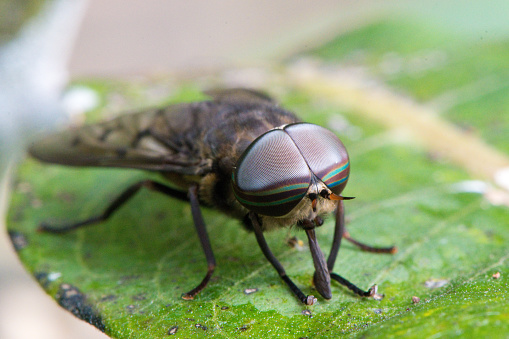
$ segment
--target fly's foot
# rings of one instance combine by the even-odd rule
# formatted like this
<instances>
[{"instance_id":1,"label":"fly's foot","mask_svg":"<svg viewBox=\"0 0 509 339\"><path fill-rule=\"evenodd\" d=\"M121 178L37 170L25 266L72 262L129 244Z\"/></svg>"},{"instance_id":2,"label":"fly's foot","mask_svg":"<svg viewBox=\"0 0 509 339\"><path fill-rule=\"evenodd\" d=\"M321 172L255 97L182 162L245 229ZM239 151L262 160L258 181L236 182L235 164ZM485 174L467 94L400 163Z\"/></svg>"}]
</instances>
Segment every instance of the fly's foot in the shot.
<instances>
[{"instance_id":1,"label":"fly's foot","mask_svg":"<svg viewBox=\"0 0 509 339\"><path fill-rule=\"evenodd\" d=\"M187 300L194 300L194 295L192 295L188 293L183 293L181 296L182 299Z\"/></svg>"},{"instance_id":2,"label":"fly's foot","mask_svg":"<svg viewBox=\"0 0 509 339\"><path fill-rule=\"evenodd\" d=\"M371 297L375 300L381 301L384 297L384 295L382 294L378 294L378 287L375 283L368 291L369 295L366 297Z\"/></svg>"},{"instance_id":3,"label":"fly's foot","mask_svg":"<svg viewBox=\"0 0 509 339\"><path fill-rule=\"evenodd\" d=\"M312 295L310 295L306 297L305 300L303 300L306 305L315 305L313 304L317 303L317 298L316 298Z\"/></svg>"}]
</instances>

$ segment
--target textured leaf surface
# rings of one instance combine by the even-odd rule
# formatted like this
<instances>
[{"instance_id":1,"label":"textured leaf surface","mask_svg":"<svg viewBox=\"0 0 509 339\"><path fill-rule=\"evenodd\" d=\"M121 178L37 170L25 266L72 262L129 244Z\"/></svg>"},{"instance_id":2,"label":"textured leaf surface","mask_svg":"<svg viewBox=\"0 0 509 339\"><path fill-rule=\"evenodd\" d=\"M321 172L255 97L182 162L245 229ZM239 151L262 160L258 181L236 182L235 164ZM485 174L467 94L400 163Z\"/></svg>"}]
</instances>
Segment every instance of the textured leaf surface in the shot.
<instances>
[{"instance_id":1,"label":"textured leaf surface","mask_svg":"<svg viewBox=\"0 0 509 339\"><path fill-rule=\"evenodd\" d=\"M349 231L355 238L374 245L397 245L400 251L393 256L364 253L345 241L334 270L364 289L376 282L385 298L380 301L359 298L337 284L333 284L333 298L313 306L300 305L258 249L254 235L245 231L238 222L211 210L204 211L218 266L211 284L193 301L183 301L179 295L200 282L207 266L194 230L188 205L151 192L142 191L106 223L61 236L35 233L39 221L83 219L97 213L127 185L148 176L144 172L119 170L75 169L42 165L28 159L20 168L8 220L9 229L21 259L47 292L62 304L115 338L164 338L171 329L177 337L310 337L367 336L397 337L401 336L426 337L440 336L505 337L509 332L508 282L509 266L509 208L490 205L480 194L458 192L454 184L471 179L466 171L410 143L387 138L387 131L363 117L297 91L282 94L283 105L297 112L304 120L328 127L340 134L352 159L352 174L344 195L358 197L346 205ZM380 45L365 53L364 66L376 75L377 59L389 52L416 53L431 46L452 49L443 35L427 35L410 46L408 40L414 30L429 34L408 23L374 25L332 42L317 53L330 61L340 61L361 47L363 41L380 41ZM299 251L288 246L285 241L294 232L278 231L267 235L269 244L289 274L305 293L318 295L312 286L313 264L308 250ZM460 67L451 62L421 74L423 84L401 75L384 78L388 84L405 90L421 100L429 100L459 86L457 78L447 74L451 67ZM316 232L322 249L328 252L332 236L332 219ZM189 100L201 98L196 90L185 87L170 100ZM455 117L446 110L444 118L460 123L472 116L462 111ZM482 137L494 134L489 127L472 120ZM476 112L484 112L483 105L499 105L487 96ZM107 93L117 90L114 84L100 84ZM502 142L487 138L496 147L507 152ZM427 84L437 83L435 90L422 94ZM501 61L496 59L486 72L495 71ZM507 130L509 124L499 123L498 130ZM465 64L470 58L460 56L457 62ZM468 42L456 42L458 48L468 46ZM498 280L491 277L496 272L502 273ZM507 44L499 44L498 49L507 50ZM413 296L421 298L419 303L412 303ZM303 241L305 234L295 233ZM249 289L258 289L253 293L244 293ZM137 90L129 87L129 95Z\"/></svg>"}]
</instances>

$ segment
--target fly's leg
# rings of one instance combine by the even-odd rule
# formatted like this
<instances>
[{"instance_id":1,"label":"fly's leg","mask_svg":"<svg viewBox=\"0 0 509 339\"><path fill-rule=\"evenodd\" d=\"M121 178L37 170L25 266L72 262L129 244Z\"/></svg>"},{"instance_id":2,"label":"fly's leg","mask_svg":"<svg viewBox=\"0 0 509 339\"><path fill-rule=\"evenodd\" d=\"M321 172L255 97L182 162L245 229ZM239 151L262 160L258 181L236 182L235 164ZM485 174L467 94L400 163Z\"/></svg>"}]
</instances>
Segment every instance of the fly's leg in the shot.
<instances>
[{"instance_id":1,"label":"fly's leg","mask_svg":"<svg viewBox=\"0 0 509 339\"><path fill-rule=\"evenodd\" d=\"M253 212L249 212L249 218L258 243L263 253L267 259L272 265L276 270L280 276L289 287L291 290L301 302L307 305L312 305L316 302L316 298L312 295L306 296L293 282L286 274L285 270L281 264L273 254L268 246L264 237L263 233L257 214Z\"/></svg>"},{"instance_id":2,"label":"fly's leg","mask_svg":"<svg viewBox=\"0 0 509 339\"><path fill-rule=\"evenodd\" d=\"M121 194L106 208L102 214L78 222L66 224L58 226L53 226L43 222L39 227L37 231L53 233L64 233L86 226L105 221L119 208L131 198L143 187L156 191L181 200L188 201L187 193L179 191L167 186L151 180L144 180L130 186Z\"/></svg>"},{"instance_id":3,"label":"fly's leg","mask_svg":"<svg viewBox=\"0 0 509 339\"><path fill-rule=\"evenodd\" d=\"M193 185L189 190L189 197L192 215L198 236L205 254L208 266L207 273L199 285L190 291L182 295L182 298L186 300L192 300L201 291L206 287L214 271L216 264L208 235L200 209L198 197L198 185Z\"/></svg>"},{"instance_id":4,"label":"fly's leg","mask_svg":"<svg viewBox=\"0 0 509 339\"><path fill-rule=\"evenodd\" d=\"M327 262L327 265L330 273L332 271L335 264L341 243L345 230L345 221L344 204L342 200L340 200L337 207L336 212L335 230L334 231L333 241Z\"/></svg>"},{"instance_id":5,"label":"fly's leg","mask_svg":"<svg viewBox=\"0 0 509 339\"><path fill-rule=\"evenodd\" d=\"M398 250L396 246L386 247L374 247L360 242L352 238L349 233L345 230L342 237L349 241L353 244L358 247L363 251L375 253L386 253L393 254L397 253Z\"/></svg>"},{"instance_id":6,"label":"fly's leg","mask_svg":"<svg viewBox=\"0 0 509 339\"><path fill-rule=\"evenodd\" d=\"M151 180L143 180L129 187L112 202L105 210L102 214L90 218L79 222L63 225L58 227L42 224L39 228L40 231L54 233L64 233L86 226L101 222L106 220L119 208L137 193L143 187L165 194L171 197L190 202L193 219L199 238L207 260L208 268L206 276L198 286L192 290L184 294L183 298L189 300L193 299L199 292L205 288L211 277L216 266L215 259L213 254L203 218L199 207L198 194L198 189L197 185L193 185L189 190L189 197L185 192L179 191L167 186Z\"/></svg>"},{"instance_id":7,"label":"fly's leg","mask_svg":"<svg viewBox=\"0 0 509 339\"><path fill-rule=\"evenodd\" d=\"M332 247L327 261L327 265L330 272L332 272L339 250L341 243L342 238L344 237L345 231L344 205L343 201L339 201L338 206L336 212L336 218L335 229ZM346 287L356 294L363 297L373 297L376 299L380 299L383 297L377 294L377 286L375 285L371 287L367 292L361 289L336 273L331 273L330 276L333 280L335 280L342 285Z\"/></svg>"},{"instance_id":8,"label":"fly's leg","mask_svg":"<svg viewBox=\"0 0 509 339\"><path fill-rule=\"evenodd\" d=\"M366 291L364 291L341 276L335 273L331 273L330 276L333 280L335 280L342 285L346 287L356 294L362 297L372 297L378 300L384 299L382 295L377 294L377 285L374 285L371 287Z\"/></svg>"}]
</instances>

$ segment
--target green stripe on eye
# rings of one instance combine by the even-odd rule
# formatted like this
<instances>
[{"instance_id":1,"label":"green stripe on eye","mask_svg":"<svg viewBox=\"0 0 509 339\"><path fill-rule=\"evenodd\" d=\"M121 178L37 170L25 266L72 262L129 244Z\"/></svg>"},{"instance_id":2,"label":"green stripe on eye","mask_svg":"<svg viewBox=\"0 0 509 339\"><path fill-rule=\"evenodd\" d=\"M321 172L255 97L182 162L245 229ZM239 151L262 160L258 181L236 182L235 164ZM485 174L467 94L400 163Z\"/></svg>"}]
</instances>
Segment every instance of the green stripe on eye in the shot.
<instances>
[{"instance_id":1,"label":"green stripe on eye","mask_svg":"<svg viewBox=\"0 0 509 339\"><path fill-rule=\"evenodd\" d=\"M251 206L269 206L280 205L299 199L303 199L301 198L305 195L304 194L295 196L275 201L267 202L256 202L248 201L239 197L236 193L235 195L238 201L244 204Z\"/></svg>"},{"instance_id":2,"label":"green stripe on eye","mask_svg":"<svg viewBox=\"0 0 509 339\"><path fill-rule=\"evenodd\" d=\"M311 183L303 183L299 184L295 184L284 186L277 188L269 190L256 192L245 193L253 196L264 196L287 192L293 190L302 189L306 189L306 191L310 184ZM235 176L233 172L232 175L232 179L235 183Z\"/></svg>"},{"instance_id":3,"label":"green stripe on eye","mask_svg":"<svg viewBox=\"0 0 509 339\"><path fill-rule=\"evenodd\" d=\"M347 168L348 168L349 164L349 160L347 163L342 166L338 168L333 170L325 175L322 179L324 182L328 180L334 176Z\"/></svg>"},{"instance_id":4,"label":"green stripe on eye","mask_svg":"<svg viewBox=\"0 0 509 339\"><path fill-rule=\"evenodd\" d=\"M293 190L297 190L306 189L306 191L310 184L306 183L307 184L296 184L285 186L267 191L253 192L245 193L247 194L255 196L265 196L288 192Z\"/></svg>"},{"instance_id":5,"label":"green stripe on eye","mask_svg":"<svg viewBox=\"0 0 509 339\"><path fill-rule=\"evenodd\" d=\"M343 183L344 182L348 179L348 176L345 177L340 180L334 182L330 184L327 184L327 185L329 188L334 187L338 185Z\"/></svg>"}]
</instances>

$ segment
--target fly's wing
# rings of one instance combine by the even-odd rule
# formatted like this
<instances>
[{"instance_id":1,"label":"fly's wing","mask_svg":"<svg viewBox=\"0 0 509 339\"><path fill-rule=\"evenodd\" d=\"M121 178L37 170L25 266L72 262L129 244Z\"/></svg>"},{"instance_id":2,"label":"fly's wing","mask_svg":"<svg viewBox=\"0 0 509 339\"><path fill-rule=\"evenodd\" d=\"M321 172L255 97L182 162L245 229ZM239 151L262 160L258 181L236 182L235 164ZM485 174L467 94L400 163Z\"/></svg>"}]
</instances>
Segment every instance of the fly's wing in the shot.
<instances>
[{"instance_id":1,"label":"fly's wing","mask_svg":"<svg viewBox=\"0 0 509 339\"><path fill-rule=\"evenodd\" d=\"M87 125L78 128L66 130L46 137L34 143L29 149L30 154L41 161L72 166L90 166L123 167L165 172L173 172L191 175L199 175L211 170L212 160L200 157L199 137L204 124L203 118L199 118L201 111L206 111L208 105L204 103L174 105L161 109L155 109L134 114L126 114L109 121L97 124Z\"/></svg>"},{"instance_id":2,"label":"fly's wing","mask_svg":"<svg viewBox=\"0 0 509 339\"><path fill-rule=\"evenodd\" d=\"M203 93L213 98L215 102L230 103L254 104L263 105L277 105L276 101L264 93L255 90L243 88L233 88L229 89L215 89L206 91Z\"/></svg>"}]
</instances>

